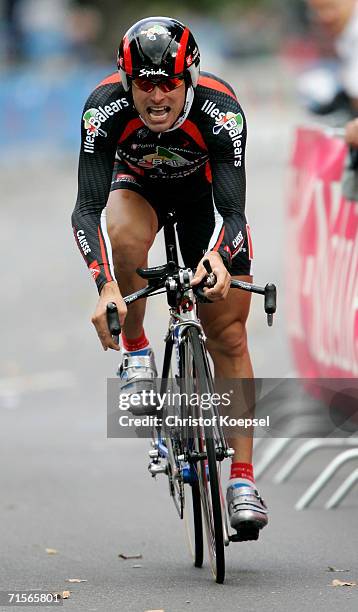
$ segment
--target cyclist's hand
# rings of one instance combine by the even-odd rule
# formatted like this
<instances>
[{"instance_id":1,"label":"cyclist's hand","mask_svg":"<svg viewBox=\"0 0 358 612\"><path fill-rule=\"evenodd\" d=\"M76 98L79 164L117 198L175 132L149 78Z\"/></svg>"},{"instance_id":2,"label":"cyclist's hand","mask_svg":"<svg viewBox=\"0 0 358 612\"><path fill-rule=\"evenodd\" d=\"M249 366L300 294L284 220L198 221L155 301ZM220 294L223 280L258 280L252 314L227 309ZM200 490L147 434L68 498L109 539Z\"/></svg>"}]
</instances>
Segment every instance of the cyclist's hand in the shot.
<instances>
[{"instance_id":1,"label":"cyclist's hand","mask_svg":"<svg viewBox=\"0 0 358 612\"><path fill-rule=\"evenodd\" d=\"M107 304L110 302L114 302L117 306L120 324L122 328L127 312L127 307L122 297L117 283L113 281L104 285L101 291L94 315L93 314L92 321L105 351L109 348L119 351L120 347L114 342L109 330L107 320Z\"/></svg>"},{"instance_id":2,"label":"cyclist's hand","mask_svg":"<svg viewBox=\"0 0 358 612\"><path fill-rule=\"evenodd\" d=\"M355 120L350 121L346 124L345 131L345 139L348 145L349 145L355 148L358 148L358 119L353 119Z\"/></svg>"},{"instance_id":3,"label":"cyclist's hand","mask_svg":"<svg viewBox=\"0 0 358 612\"><path fill-rule=\"evenodd\" d=\"M204 288L204 295L213 302L221 300L226 298L230 288L231 277L225 266L219 253L215 252L208 252L199 263L194 277L191 283L192 286L196 286L207 276L207 272L203 264L203 260L209 260L212 270L216 277L216 284L211 288Z\"/></svg>"}]
</instances>

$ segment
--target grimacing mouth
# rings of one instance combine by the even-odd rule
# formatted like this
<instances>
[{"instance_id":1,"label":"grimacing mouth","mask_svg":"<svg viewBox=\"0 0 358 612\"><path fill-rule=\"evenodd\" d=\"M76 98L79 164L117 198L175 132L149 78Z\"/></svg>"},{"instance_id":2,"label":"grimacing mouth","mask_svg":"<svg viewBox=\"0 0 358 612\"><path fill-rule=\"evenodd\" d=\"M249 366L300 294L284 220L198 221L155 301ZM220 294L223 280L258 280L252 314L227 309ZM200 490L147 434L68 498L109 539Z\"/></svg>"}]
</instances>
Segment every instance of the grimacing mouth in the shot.
<instances>
[{"instance_id":1,"label":"grimacing mouth","mask_svg":"<svg viewBox=\"0 0 358 612\"><path fill-rule=\"evenodd\" d=\"M152 113L158 116L160 116L162 114L169 113L172 107L164 105L158 106L151 105L146 108L147 113L150 114Z\"/></svg>"}]
</instances>

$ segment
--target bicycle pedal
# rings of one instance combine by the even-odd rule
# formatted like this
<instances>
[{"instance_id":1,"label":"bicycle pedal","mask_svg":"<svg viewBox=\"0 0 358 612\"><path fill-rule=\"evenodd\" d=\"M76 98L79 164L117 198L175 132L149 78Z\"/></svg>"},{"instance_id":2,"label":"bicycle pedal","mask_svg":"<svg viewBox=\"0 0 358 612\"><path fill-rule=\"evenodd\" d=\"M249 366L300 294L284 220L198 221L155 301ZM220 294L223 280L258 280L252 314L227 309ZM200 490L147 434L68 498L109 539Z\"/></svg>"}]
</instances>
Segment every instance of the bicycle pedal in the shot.
<instances>
[{"instance_id":1,"label":"bicycle pedal","mask_svg":"<svg viewBox=\"0 0 358 612\"><path fill-rule=\"evenodd\" d=\"M236 534L229 535L229 540L233 542L253 541L258 540L259 534L259 528L255 527L251 525L246 525L243 523L239 530L238 530Z\"/></svg>"}]
</instances>

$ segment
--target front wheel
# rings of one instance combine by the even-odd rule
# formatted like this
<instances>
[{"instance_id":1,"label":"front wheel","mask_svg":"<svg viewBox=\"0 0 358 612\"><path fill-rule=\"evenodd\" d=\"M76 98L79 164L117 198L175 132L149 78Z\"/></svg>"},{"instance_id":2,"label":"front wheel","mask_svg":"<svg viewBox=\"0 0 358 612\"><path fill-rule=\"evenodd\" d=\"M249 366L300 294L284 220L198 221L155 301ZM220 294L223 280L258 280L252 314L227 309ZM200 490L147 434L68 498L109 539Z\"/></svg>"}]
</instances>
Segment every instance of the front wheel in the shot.
<instances>
[{"instance_id":1,"label":"front wheel","mask_svg":"<svg viewBox=\"0 0 358 612\"><path fill-rule=\"evenodd\" d=\"M207 540L210 563L216 582L223 583L225 576L224 537L223 525L222 506L221 502L222 498L216 453L217 446L220 442L217 438L214 426L205 427L199 424L192 427L187 434L192 446L192 464L198 485ZM206 366L205 349L201 341L198 329L194 327L190 327L183 342L182 353L184 368L181 374L188 394L189 389L200 397L204 394L212 394L212 384L209 378L210 374ZM205 418L214 416L214 411L209 409L203 412L199 404L195 416Z\"/></svg>"}]
</instances>

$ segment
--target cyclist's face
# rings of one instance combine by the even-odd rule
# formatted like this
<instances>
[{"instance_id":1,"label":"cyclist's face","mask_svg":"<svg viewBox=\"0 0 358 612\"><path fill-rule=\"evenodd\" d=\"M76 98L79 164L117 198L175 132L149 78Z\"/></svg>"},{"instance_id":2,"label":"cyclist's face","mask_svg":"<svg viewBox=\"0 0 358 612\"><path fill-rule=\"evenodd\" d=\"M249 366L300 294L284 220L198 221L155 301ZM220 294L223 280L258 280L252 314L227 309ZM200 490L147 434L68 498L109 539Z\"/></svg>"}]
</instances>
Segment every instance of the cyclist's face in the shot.
<instances>
[{"instance_id":1,"label":"cyclist's face","mask_svg":"<svg viewBox=\"0 0 358 612\"><path fill-rule=\"evenodd\" d=\"M309 5L317 16L318 20L335 35L340 33L344 28L351 16L355 5L355 0L309 0Z\"/></svg>"},{"instance_id":2,"label":"cyclist's face","mask_svg":"<svg viewBox=\"0 0 358 612\"><path fill-rule=\"evenodd\" d=\"M154 132L162 132L170 128L175 122L179 116L183 108L185 101L186 89L183 81L181 85L172 91L164 92L157 86L150 92L145 92L133 85L132 90L134 104L138 112L143 118L150 129Z\"/></svg>"}]
</instances>

